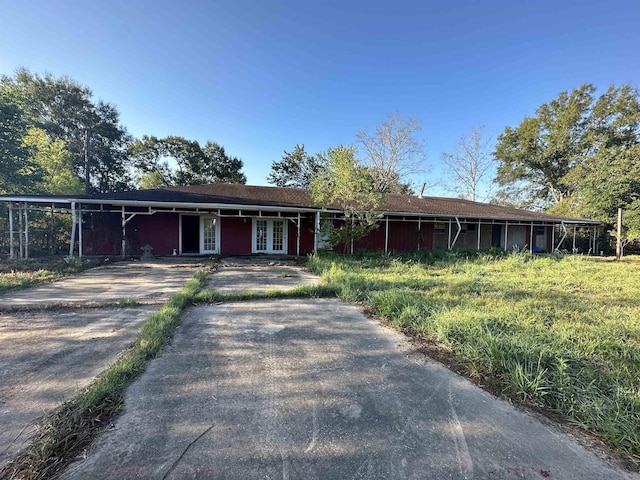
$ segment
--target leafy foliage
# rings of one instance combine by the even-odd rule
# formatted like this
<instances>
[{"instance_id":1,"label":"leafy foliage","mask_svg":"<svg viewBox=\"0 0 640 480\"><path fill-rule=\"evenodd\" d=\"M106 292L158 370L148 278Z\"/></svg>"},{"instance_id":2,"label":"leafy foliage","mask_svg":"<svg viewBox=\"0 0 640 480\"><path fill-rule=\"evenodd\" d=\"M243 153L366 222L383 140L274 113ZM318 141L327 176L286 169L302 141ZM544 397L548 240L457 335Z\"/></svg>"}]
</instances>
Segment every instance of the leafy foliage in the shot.
<instances>
[{"instance_id":1,"label":"leafy foliage","mask_svg":"<svg viewBox=\"0 0 640 480\"><path fill-rule=\"evenodd\" d=\"M158 188L162 186L179 185L190 185L212 183L246 183L246 177L241 171L243 164L241 160L227 155L224 148L215 142L207 142L203 149L197 141L191 141L179 136L170 136L160 139L154 136L144 136L130 145L129 152L135 162L136 168L142 173L140 182L141 188ZM169 163L169 159L176 166L174 170Z\"/></svg>"},{"instance_id":2,"label":"leafy foliage","mask_svg":"<svg viewBox=\"0 0 640 480\"><path fill-rule=\"evenodd\" d=\"M267 179L268 183L281 187L302 188L308 188L312 179L318 172L321 166L321 162L318 157L309 155L305 150L304 145L296 145L291 153L285 150L282 160L273 162L270 173Z\"/></svg>"},{"instance_id":3,"label":"leafy foliage","mask_svg":"<svg viewBox=\"0 0 640 480\"><path fill-rule=\"evenodd\" d=\"M502 188L502 197L520 197L525 204L545 207L556 206L557 210L566 211L572 208L576 213L612 222L617 208L627 204L631 195L638 192L637 170L632 159L640 142L640 96L638 90L628 85L612 87L596 99L594 86L586 84L570 92L561 92L556 99L539 107L534 116L525 118L517 128L507 127L499 137L495 155L499 163L497 181Z\"/></svg>"},{"instance_id":4,"label":"leafy foliage","mask_svg":"<svg viewBox=\"0 0 640 480\"><path fill-rule=\"evenodd\" d=\"M92 190L101 192L123 190L132 187L128 166L127 146L132 140L125 128L119 124L119 113L115 106L101 101L94 102L91 90L66 77L56 78L49 74L41 75L33 74L23 68L12 77L6 76L0 77L0 90L7 92L14 97L25 114L28 127L35 127L44 130L51 140L64 142L64 147L71 155L75 173L82 178L85 174L85 136L90 135L90 160L89 164L91 185Z\"/></svg>"},{"instance_id":5,"label":"leafy foliage","mask_svg":"<svg viewBox=\"0 0 640 480\"><path fill-rule=\"evenodd\" d=\"M31 159L31 149L23 143L23 139L27 132L28 126L28 121L24 112L10 92L0 89L0 193L18 193L32 190L40 179L41 173L37 166Z\"/></svg>"},{"instance_id":6,"label":"leafy foliage","mask_svg":"<svg viewBox=\"0 0 640 480\"><path fill-rule=\"evenodd\" d=\"M310 184L312 200L319 206L339 209L343 214L344 220L325 222L324 229L330 243L335 246L341 244L345 250L352 247L352 241L363 237L376 227L381 216L377 211L382 204L384 196L376 189L369 171L356 160L354 147L340 146L329 149L321 156L322 162L322 167L312 179Z\"/></svg>"}]
</instances>

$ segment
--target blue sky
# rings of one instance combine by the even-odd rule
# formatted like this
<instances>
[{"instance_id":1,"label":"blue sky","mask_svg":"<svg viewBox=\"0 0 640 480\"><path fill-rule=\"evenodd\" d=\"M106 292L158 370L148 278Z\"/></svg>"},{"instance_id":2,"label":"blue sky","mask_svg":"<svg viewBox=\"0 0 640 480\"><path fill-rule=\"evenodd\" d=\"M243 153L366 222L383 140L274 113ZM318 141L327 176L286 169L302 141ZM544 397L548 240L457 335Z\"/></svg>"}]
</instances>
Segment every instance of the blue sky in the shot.
<instances>
[{"instance_id":1,"label":"blue sky","mask_svg":"<svg viewBox=\"0 0 640 480\"><path fill-rule=\"evenodd\" d=\"M640 85L640 1L520 1L516 0L492 1L327 1L221 0L216 2L128 0L124 1L0 0L0 73L11 74L18 68L69 76L92 89L96 97L117 105L123 123L133 135L179 135L202 142L213 139L244 161L249 184L265 184L272 162L300 143L312 154L353 140L358 129L372 129L393 112L422 119L430 170L413 181L434 183L444 175L440 159L473 126L483 124L496 135L519 122L557 94L588 82L603 90L611 83Z\"/></svg>"}]
</instances>

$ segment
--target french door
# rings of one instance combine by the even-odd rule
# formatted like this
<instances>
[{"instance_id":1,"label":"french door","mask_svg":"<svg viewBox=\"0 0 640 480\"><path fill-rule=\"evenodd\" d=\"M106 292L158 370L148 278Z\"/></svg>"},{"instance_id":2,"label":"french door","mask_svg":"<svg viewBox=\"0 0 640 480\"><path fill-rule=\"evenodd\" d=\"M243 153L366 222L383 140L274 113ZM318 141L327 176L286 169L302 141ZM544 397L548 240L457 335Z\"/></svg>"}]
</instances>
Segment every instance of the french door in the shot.
<instances>
[{"instance_id":1,"label":"french door","mask_svg":"<svg viewBox=\"0 0 640 480\"><path fill-rule=\"evenodd\" d=\"M253 222L253 239L252 243L253 253L283 254L287 253L287 228L286 220L282 219L267 219L255 218Z\"/></svg>"},{"instance_id":2,"label":"french door","mask_svg":"<svg viewBox=\"0 0 640 480\"><path fill-rule=\"evenodd\" d=\"M200 233L200 253L219 253L219 220L215 217L202 216L200 219L201 224Z\"/></svg>"}]
</instances>

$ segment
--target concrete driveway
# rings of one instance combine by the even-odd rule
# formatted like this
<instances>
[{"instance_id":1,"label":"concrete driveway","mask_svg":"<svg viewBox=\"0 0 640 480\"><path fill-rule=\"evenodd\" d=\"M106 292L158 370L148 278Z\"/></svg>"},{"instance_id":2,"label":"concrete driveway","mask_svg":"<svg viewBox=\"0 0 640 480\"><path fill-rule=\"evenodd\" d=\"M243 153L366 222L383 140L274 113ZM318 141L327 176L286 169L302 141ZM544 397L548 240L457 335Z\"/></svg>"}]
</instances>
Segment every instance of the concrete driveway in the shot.
<instances>
[{"instance_id":1,"label":"concrete driveway","mask_svg":"<svg viewBox=\"0 0 640 480\"><path fill-rule=\"evenodd\" d=\"M152 305L134 307L82 308L88 304L116 302L133 298L145 302L158 303L182 286L195 272L195 263L179 264L172 260L170 264L161 261L150 264L123 262L107 267L100 267L57 282L11 293L0 298L0 466L9 460L27 440L39 418L78 393L125 350L136 337L143 321L160 306ZM68 308L60 309L60 304L65 304ZM36 311L27 311L34 306Z\"/></svg>"},{"instance_id":2,"label":"concrete driveway","mask_svg":"<svg viewBox=\"0 0 640 480\"><path fill-rule=\"evenodd\" d=\"M202 306L189 309L169 350L152 362L144 375L127 392L125 411L113 428L104 433L86 459L71 466L63 477L67 479L194 479L564 479L615 479L633 478L580 446L576 441L474 386L469 382L413 350L403 336L362 315L358 308L336 300L287 299Z\"/></svg>"}]
</instances>

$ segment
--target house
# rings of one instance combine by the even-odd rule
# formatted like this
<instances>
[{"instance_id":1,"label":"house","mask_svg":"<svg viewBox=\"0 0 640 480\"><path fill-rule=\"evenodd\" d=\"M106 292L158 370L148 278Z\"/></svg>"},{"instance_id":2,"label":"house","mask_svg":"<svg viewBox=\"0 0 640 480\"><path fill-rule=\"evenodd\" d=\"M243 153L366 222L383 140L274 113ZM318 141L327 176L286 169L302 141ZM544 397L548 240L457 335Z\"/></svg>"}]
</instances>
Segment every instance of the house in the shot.
<instances>
[{"instance_id":1,"label":"house","mask_svg":"<svg viewBox=\"0 0 640 480\"><path fill-rule=\"evenodd\" d=\"M36 209L70 213L73 219L69 254L90 255L138 255L142 246L149 243L156 255L212 254L229 255L260 254L278 254L301 255L312 252L323 246L318 227L322 219L341 221L342 211L332 208L320 208L314 205L308 191L301 189L231 184L212 184L76 196L6 195L0 197L9 207L9 229L12 258L29 254L29 212ZM407 252L416 250L453 249L485 249L493 246L507 250L517 247L536 251L575 250L576 229L585 229L589 236L589 249L596 251L599 222L586 219L565 217L454 198L426 197L411 195L386 195L379 226L366 237L353 243L354 250ZM572 234L572 247L567 245Z\"/></svg>"}]
</instances>

